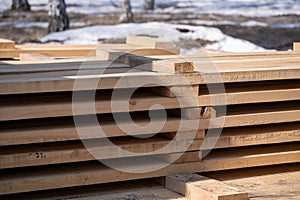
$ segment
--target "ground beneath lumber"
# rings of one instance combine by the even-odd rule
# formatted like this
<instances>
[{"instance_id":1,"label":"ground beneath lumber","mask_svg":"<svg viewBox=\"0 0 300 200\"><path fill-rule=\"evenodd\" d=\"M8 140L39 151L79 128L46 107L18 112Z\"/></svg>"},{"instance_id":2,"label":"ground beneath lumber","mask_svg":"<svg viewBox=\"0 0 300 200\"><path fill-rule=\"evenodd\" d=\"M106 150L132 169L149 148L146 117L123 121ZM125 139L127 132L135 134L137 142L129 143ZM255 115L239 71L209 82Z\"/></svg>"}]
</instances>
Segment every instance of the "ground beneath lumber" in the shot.
<instances>
[{"instance_id":1,"label":"ground beneath lumber","mask_svg":"<svg viewBox=\"0 0 300 200\"><path fill-rule=\"evenodd\" d=\"M179 13L166 13L162 14L140 13L136 13L135 20L137 23L154 21L192 25L199 25L199 22L204 21L210 21L231 22L228 24L224 23L207 25L206 26L219 28L222 32L235 38L247 40L267 49L286 50L291 49L293 41L300 41L300 26L280 26L283 24L299 24L300 16L296 15L292 15L269 17L262 17L258 18L254 17L236 16L229 16L206 14L198 15ZM39 39L46 35L47 35L47 11L36 11L19 13L6 11L0 15L0 37L11 39L20 44L27 43L39 43ZM94 15L94 16L76 13L69 13L71 22L71 29L80 28L95 25L111 25L118 24L118 14ZM196 42L202 46L204 46L211 43L211 41L200 40ZM249 25L239 25L243 22L256 22ZM279 26L262 26L258 24L274 24ZM189 41L184 41L183 46L192 43Z\"/></svg>"}]
</instances>

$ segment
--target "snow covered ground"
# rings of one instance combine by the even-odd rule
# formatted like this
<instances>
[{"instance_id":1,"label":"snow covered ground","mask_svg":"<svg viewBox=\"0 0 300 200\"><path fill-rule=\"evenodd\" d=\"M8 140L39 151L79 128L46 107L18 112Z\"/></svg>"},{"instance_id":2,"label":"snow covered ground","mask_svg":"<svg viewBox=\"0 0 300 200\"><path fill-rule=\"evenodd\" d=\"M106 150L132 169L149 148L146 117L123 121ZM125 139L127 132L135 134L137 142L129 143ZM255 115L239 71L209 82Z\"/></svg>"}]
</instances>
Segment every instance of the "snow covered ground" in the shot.
<instances>
[{"instance_id":1,"label":"snow covered ground","mask_svg":"<svg viewBox=\"0 0 300 200\"><path fill-rule=\"evenodd\" d=\"M132 24L124 24L108 26L101 26L103 25L89 27L78 29L70 30L58 33L54 33L46 36L41 39L42 42L57 41L67 44L97 44L99 40L114 38L125 38L126 36L139 35L145 35L160 38L165 40L177 42L183 39L186 40L197 40L197 39L209 41L214 41L215 43L211 45L206 46L207 49L220 50L224 51L237 52L265 51L266 50L253 44L247 41L233 38L222 33L219 29L200 26L178 25L163 23L153 22L148 23ZM181 30L186 30L183 32L179 31ZM187 52L185 49L183 52Z\"/></svg>"},{"instance_id":2,"label":"snow covered ground","mask_svg":"<svg viewBox=\"0 0 300 200\"><path fill-rule=\"evenodd\" d=\"M268 16L292 14L300 14L300 0L167 0L156 0L156 5L157 7L156 12L178 12L205 13L228 15L237 15L258 17L261 16ZM68 11L73 12L89 14L99 14L104 13L119 12L118 3L119 5L119 0L80 0L82 1L74 0L65 0L68 5ZM47 5L48 0L29 0L33 10L47 10ZM143 0L131 0L134 10L137 11L141 10L143 6ZM10 8L11 0L1 0L0 11Z\"/></svg>"}]
</instances>

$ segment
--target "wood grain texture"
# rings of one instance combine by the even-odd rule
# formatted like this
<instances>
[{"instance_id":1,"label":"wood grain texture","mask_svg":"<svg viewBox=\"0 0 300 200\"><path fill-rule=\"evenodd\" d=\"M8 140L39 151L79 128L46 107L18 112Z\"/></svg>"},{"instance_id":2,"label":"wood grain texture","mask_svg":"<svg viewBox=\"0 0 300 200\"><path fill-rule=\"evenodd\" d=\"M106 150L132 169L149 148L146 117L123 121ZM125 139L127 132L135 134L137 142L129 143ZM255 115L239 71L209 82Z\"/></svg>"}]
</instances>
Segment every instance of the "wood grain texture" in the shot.
<instances>
[{"instance_id":1,"label":"wood grain texture","mask_svg":"<svg viewBox=\"0 0 300 200\"><path fill-rule=\"evenodd\" d=\"M200 163L173 164L154 172L138 173L129 173L117 171L114 170L101 165L97 162L82 163L69 165L55 166L56 167L46 166L37 168L16 170L12 173L1 174L0 186L0 194L7 194L31 191L35 191L49 189L69 187L73 186L106 183L125 180L131 180L154 177L164 176L181 173L187 173L204 172L220 170L273 165L285 163L292 163L299 162L300 154L299 149L299 145L277 145L268 147L258 148L257 147L242 149L235 149L231 151L213 152ZM150 169L156 166L160 166L161 162L146 158L139 158L141 159L131 161L127 159L118 161L120 167L123 165L127 167L133 167L132 169L136 172Z\"/></svg>"}]
</instances>

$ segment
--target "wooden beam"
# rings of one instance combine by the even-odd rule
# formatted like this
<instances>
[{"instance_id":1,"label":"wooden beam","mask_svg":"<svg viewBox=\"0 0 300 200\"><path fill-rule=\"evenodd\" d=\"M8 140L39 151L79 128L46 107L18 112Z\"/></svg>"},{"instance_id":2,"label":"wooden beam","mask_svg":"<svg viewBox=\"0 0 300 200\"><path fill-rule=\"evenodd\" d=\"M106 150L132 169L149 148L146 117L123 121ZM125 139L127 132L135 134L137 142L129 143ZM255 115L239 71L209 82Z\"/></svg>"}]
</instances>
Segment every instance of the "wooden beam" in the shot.
<instances>
[{"instance_id":1,"label":"wooden beam","mask_svg":"<svg viewBox=\"0 0 300 200\"><path fill-rule=\"evenodd\" d=\"M7 49L15 49L15 43L14 41L0 38L0 50Z\"/></svg>"},{"instance_id":2,"label":"wooden beam","mask_svg":"<svg viewBox=\"0 0 300 200\"><path fill-rule=\"evenodd\" d=\"M216 180L207 178L203 176L194 174L180 174L178 175L166 176L166 187L171 190L178 193L186 196L190 200L197 200L201 199L210 200L247 200L249 194L239 189L226 184Z\"/></svg>"}]
</instances>

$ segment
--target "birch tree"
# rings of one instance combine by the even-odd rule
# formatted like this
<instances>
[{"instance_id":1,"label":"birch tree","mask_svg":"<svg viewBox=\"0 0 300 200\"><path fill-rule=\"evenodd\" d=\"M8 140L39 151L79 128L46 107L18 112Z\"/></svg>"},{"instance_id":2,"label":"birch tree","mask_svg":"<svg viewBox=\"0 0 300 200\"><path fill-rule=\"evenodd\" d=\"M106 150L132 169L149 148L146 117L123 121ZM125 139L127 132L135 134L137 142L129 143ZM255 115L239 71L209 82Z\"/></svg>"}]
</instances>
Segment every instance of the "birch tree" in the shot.
<instances>
[{"instance_id":1,"label":"birch tree","mask_svg":"<svg viewBox=\"0 0 300 200\"><path fill-rule=\"evenodd\" d=\"M120 17L120 23L129 23L134 21L133 18L132 8L131 5L130 0L121 0L120 3L121 12Z\"/></svg>"},{"instance_id":2,"label":"birch tree","mask_svg":"<svg viewBox=\"0 0 300 200\"><path fill-rule=\"evenodd\" d=\"M30 6L28 2L28 0L12 0L12 4L11 9L14 10L30 11L31 10Z\"/></svg>"},{"instance_id":3,"label":"birch tree","mask_svg":"<svg viewBox=\"0 0 300 200\"><path fill-rule=\"evenodd\" d=\"M144 3L144 10L146 11L150 10L154 10L155 0L145 0Z\"/></svg>"},{"instance_id":4,"label":"birch tree","mask_svg":"<svg viewBox=\"0 0 300 200\"><path fill-rule=\"evenodd\" d=\"M66 9L66 5L64 0L50 0L48 1L49 7L49 13L48 11L49 21L48 30L51 34L51 32L56 32L63 31L69 29L69 18Z\"/></svg>"}]
</instances>

